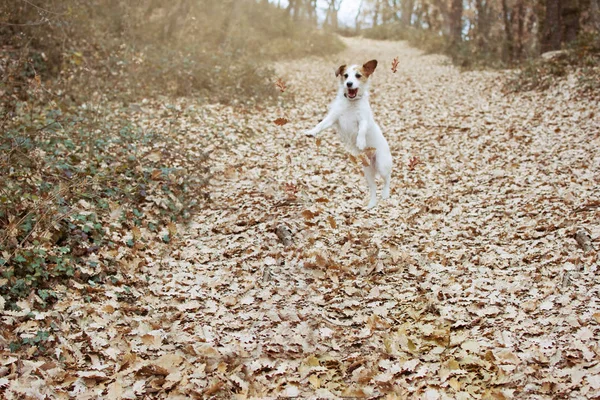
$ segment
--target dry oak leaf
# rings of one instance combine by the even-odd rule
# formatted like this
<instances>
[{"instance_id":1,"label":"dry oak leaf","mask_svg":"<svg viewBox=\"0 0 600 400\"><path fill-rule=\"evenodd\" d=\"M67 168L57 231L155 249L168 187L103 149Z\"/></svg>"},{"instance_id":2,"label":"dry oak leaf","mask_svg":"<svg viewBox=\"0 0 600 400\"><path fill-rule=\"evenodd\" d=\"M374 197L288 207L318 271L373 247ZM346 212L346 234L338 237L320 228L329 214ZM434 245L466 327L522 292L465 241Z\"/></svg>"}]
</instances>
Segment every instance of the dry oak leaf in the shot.
<instances>
[{"instance_id":1,"label":"dry oak leaf","mask_svg":"<svg viewBox=\"0 0 600 400\"><path fill-rule=\"evenodd\" d=\"M289 121L287 119L283 118L278 118L273 121L276 125L281 126L282 126L288 123Z\"/></svg>"},{"instance_id":2,"label":"dry oak leaf","mask_svg":"<svg viewBox=\"0 0 600 400\"><path fill-rule=\"evenodd\" d=\"M391 69L393 73L395 73L397 72L397 68L399 63L398 57L395 57L392 62L392 67Z\"/></svg>"},{"instance_id":3,"label":"dry oak leaf","mask_svg":"<svg viewBox=\"0 0 600 400\"><path fill-rule=\"evenodd\" d=\"M275 81L275 86L283 93L286 89L286 85L281 78L278 78L276 82Z\"/></svg>"},{"instance_id":4,"label":"dry oak leaf","mask_svg":"<svg viewBox=\"0 0 600 400\"><path fill-rule=\"evenodd\" d=\"M417 165L422 163L420 159L417 157L415 156L409 159L408 167L412 172Z\"/></svg>"},{"instance_id":5,"label":"dry oak leaf","mask_svg":"<svg viewBox=\"0 0 600 400\"><path fill-rule=\"evenodd\" d=\"M358 156L358 160L359 160L362 166L366 167L370 165L372 160L374 159L376 153L376 149L372 147L367 147L369 148L365 148L363 152ZM350 158L354 161L354 157Z\"/></svg>"}]
</instances>

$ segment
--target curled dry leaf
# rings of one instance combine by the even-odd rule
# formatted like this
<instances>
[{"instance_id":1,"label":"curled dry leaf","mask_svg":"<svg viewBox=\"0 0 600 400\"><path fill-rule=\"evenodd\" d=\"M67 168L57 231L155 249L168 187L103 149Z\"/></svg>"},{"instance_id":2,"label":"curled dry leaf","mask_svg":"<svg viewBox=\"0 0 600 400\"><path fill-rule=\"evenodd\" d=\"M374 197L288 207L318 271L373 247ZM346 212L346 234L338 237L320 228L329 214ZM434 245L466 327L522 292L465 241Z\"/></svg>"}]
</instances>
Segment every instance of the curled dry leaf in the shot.
<instances>
[{"instance_id":1,"label":"curled dry leaf","mask_svg":"<svg viewBox=\"0 0 600 400\"><path fill-rule=\"evenodd\" d=\"M289 121L285 118L278 118L273 121L276 125L281 126L282 126L288 123Z\"/></svg>"},{"instance_id":2,"label":"curled dry leaf","mask_svg":"<svg viewBox=\"0 0 600 400\"><path fill-rule=\"evenodd\" d=\"M287 88L285 82L280 78L278 78L275 83L275 86L283 93L286 89Z\"/></svg>"},{"instance_id":3,"label":"curled dry leaf","mask_svg":"<svg viewBox=\"0 0 600 400\"><path fill-rule=\"evenodd\" d=\"M358 160L362 166L366 167L370 165L372 160L374 159L376 153L376 149L372 147L367 147L369 148L365 148L363 152L359 154L358 159Z\"/></svg>"},{"instance_id":4,"label":"curled dry leaf","mask_svg":"<svg viewBox=\"0 0 600 400\"><path fill-rule=\"evenodd\" d=\"M364 153L362 153L359 155L359 159L362 166L367 167L370 165L370 161L368 156Z\"/></svg>"},{"instance_id":5,"label":"curled dry leaf","mask_svg":"<svg viewBox=\"0 0 600 400\"><path fill-rule=\"evenodd\" d=\"M290 228L283 224L281 224L277 226L276 230L276 234L280 241L286 246L293 244L293 234Z\"/></svg>"},{"instance_id":6,"label":"curled dry leaf","mask_svg":"<svg viewBox=\"0 0 600 400\"><path fill-rule=\"evenodd\" d=\"M396 74L399 63L398 57L395 57L392 62L392 66L391 69L394 74L395 72Z\"/></svg>"},{"instance_id":7,"label":"curled dry leaf","mask_svg":"<svg viewBox=\"0 0 600 400\"><path fill-rule=\"evenodd\" d=\"M581 229L577 231L575 235L575 239L578 244L586 253L595 250L594 246L593 246L591 237L589 233L585 229Z\"/></svg>"}]
</instances>

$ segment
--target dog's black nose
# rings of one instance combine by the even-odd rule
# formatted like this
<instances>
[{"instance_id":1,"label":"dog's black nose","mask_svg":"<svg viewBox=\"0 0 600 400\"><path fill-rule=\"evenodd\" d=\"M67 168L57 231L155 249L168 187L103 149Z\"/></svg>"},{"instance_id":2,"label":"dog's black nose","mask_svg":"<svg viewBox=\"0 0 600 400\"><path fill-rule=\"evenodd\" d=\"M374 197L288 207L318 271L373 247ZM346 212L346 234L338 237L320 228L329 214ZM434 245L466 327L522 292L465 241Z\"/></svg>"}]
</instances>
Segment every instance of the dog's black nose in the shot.
<instances>
[{"instance_id":1,"label":"dog's black nose","mask_svg":"<svg viewBox=\"0 0 600 400\"><path fill-rule=\"evenodd\" d=\"M353 86L353 82L347 82L347 87L350 88Z\"/></svg>"}]
</instances>

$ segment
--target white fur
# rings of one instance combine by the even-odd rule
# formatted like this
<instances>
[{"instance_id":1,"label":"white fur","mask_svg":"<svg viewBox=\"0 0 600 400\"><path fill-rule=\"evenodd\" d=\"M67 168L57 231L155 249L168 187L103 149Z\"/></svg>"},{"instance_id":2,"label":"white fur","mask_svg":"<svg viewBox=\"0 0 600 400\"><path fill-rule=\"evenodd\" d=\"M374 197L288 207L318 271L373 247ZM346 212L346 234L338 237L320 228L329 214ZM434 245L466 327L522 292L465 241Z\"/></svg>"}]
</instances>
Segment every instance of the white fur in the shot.
<instances>
[{"instance_id":1,"label":"white fur","mask_svg":"<svg viewBox=\"0 0 600 400\"><path fill-rule=\"evenodd\" d=\"M377 174L383 178L384 182L381 198L386 200L389 196L392 165L392 158L388 144L380 128L375 122L369 103L369 79L361 81L355 76L363 74L359 65L353 65L344 69L340 77L340 83L336 98L331 104L327 116L311 130L304 132L308 136L315 136L329 127L334 126L341 140L352 154L358 155L367 148L375 148L375 154L371 157L369 166L362 168L370 191L370 198L367 208L376 207L377 201L375 178ZM348 82L353 89L359 88L355 98L348 98Z\"/></svg>"}]
</instances>

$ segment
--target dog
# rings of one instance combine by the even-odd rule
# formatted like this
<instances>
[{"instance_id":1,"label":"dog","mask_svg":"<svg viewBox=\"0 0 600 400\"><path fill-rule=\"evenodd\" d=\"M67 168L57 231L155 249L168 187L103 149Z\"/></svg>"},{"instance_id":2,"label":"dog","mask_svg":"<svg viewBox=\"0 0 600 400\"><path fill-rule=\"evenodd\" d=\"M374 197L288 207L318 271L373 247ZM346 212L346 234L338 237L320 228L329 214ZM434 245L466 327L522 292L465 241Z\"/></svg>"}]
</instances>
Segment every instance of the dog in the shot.
<instances>
[{"instance_id":1,"label":"dog","mask_svg":"<svg viewBox=\"0 0 600 400\"><path fill-rule=\"evenodd\" d=\"M384 181L381 199L388 199L390 192L390 183L393 164L389 146L380 128L375 122L369 102L369 79L377 67L377 60L371 60L362 65L340 66L334 73L339 79L339 88L336 97L329 107L329 111L325 118L312 129L304 132L306 136L314 137L322 131L330 127L334 126L341 140L353 155L358 155L364 152L369 160L369 165L363 167L364 173L370 193L370 198L366 209L371 209L377 205L377 186L375 180L378 174Z\"/></svg>"}]
</instances>

